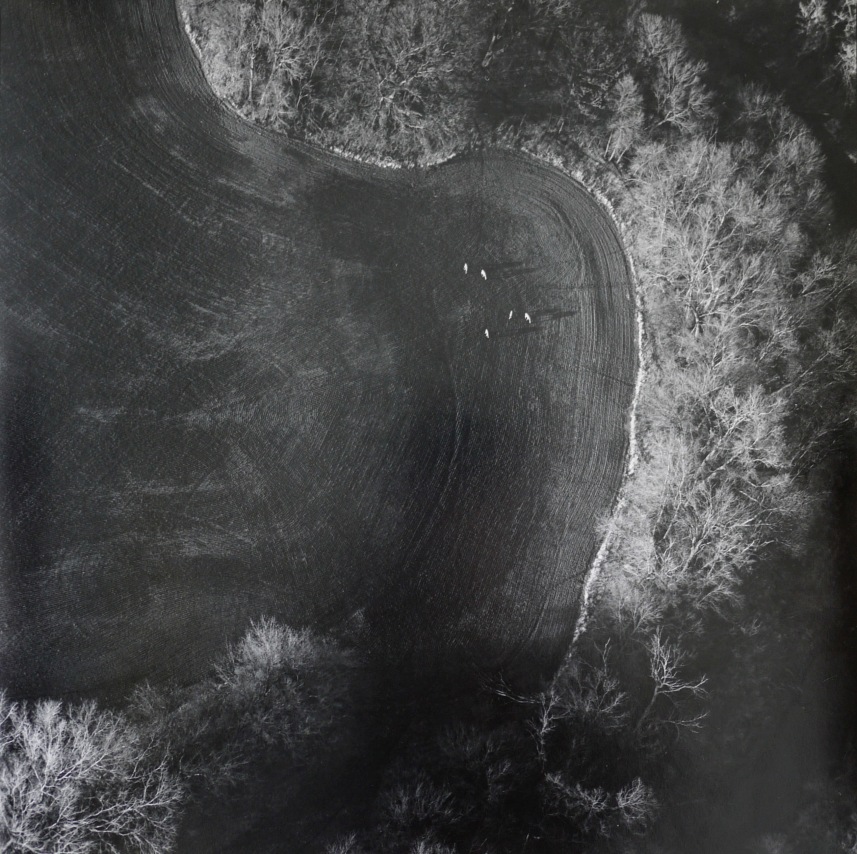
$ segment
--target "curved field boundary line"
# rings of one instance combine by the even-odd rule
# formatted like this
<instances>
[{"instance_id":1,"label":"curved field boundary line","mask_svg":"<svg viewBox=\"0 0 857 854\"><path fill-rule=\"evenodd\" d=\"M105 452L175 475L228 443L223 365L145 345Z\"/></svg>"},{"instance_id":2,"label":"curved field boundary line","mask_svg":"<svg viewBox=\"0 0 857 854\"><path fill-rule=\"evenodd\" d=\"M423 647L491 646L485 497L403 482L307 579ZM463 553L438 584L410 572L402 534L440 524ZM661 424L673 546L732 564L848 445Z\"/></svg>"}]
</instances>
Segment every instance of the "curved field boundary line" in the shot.
<instances>
[{"instance_id":1,"label":"curved field boundary line","mask_svg":"<svg viewBox=\"0 0 857 854\"><path fill-rule=\"evenodd\" d=\"M635 302L635 318L637 329L637 344L638 366L633 395L628 417L628 446L624 474L609 514L613 518L621 512L627 501L627 487L636 470L639 459L637 416L639 398L651 361L651 354L646 331L642 298L636 266L627 241L628 226L617 213L615 207L606 194L590 181L582 170L573 168L557 155L549 156L524 146L520 149L514 149L528 154L535 159L548 164L580 183L592 196L598 200L614 222L618 232L623 239L623 249L629 267ZM580 610L572 641L572 648L585 629L592 610L592 595L601 570L609 554L612 532L609 527L601 543L585 579Z\"/></svg>"}]
</instances>

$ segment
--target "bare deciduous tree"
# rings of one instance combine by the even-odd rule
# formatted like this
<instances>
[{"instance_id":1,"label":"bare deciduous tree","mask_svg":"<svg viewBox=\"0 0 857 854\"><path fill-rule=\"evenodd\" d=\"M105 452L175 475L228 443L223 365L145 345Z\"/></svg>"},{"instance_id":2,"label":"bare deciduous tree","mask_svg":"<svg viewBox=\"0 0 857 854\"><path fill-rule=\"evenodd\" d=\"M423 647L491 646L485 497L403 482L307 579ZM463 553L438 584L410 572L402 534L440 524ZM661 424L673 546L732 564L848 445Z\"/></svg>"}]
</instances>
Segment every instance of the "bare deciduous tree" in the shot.
<instances>
[{"instance_id":1,"label":"bare deciduous tree","mask_svg":"<svg viewBox=\"0 0 857 854\"><path fill-rule=\"evenodd\" d=\"M304 95L303 89L311 78L323 56L323 39L320 27L320 12L294 0L264 0L258 5L250 27L251 37L249 48L250 64L249 103L257 105L258 117L271 121L297 110Z\"/></svg>"},{"instance_id":2,"label":"bare deciduous tree","mask_svg":"<svg viewBox=\"0 0 857 854\"><path fill-rule=\"evenodd\" d=\"M249 769L258 768L268 762L305 760L323 750L334 750L349 739L353 696L353 678L359 667L354 653L308 631L296 631L266 619L253 624L241 641L232 648L211 677L174 696L154 690L137 691L134 707L140 720L149 724L157 743L169 746L167 752L173 767L184 776L198 780L206 789L223 790L245 777Z\"/></svg>"},{"instance_id":3,"label":"bare deciduous tree","mask_svg":"<svg viewBox=\"0 0 857 854\"><path fill-rule=\"evenodd\" d=\"M178 827L178 810L185 793L164 762L153 759L154 752L140 733L119 714L98 709L93 702L65 706L45 699L32 705L11 703L0 694L0 846L4 851L61 854L137 851L158 854L170 847Z\"/></svg>"},{"instance_id":4,"label":"bare deciduous tree","mask_svg":"<svg viewBox=\"0 0 857 854\"><path fill-rule=\"evenodd\" d=\"M706 694L705 686L708 680L705 676L695 679L686 679L681 672L687 656L676 644L664 640L661 630L657 629L650 638L647 644L652 689L650 699L639 715L635 727L638 732L651 725L658 727L668 724L680 729L699 729L705 714L687 717L682 713L676 699L681 696L685 703L688 698L703 698ZM661 698L668 700L673 709L660 712L656 719L652 716L656 705Z\"/></svg>"},{"instance_id":5,"label":"bare deciduous tree","mask_svg":"<svg viewBox=\"0 0 857 854\"><path fill-rule=\"evenodd\" d=\"M400 783L384 794L382 808L382 819L386 834L394 839L408 840L415 831L429 827L439 830L455 822L457 815L456 805L450 792L439 786L422 774L417 774L414 778Z\"/></svg>"},{"instance_id":6,"label":"bare deciduous tree","mask_svg":"<svg viewBox=\"0 0 857 854\"><path fill-rule=\"evenodd\" d=\"M679 25L675 22L647 12L639 17L639 51L643 62L649 65L653 74L653 90L660 124L670 126L684 133L694 132L712 116L711 95L702 83L706 68L704 64L691 58Z\"/></svg>"},{"instance_id":7,"label":"bare deciduous tree","mask_svg":"<svg viewBox=\"0 0 857 854\"><path fill-rule=\"evenodd\" d=\"M355 139L372 138L379 148L393 143L405 152L439 146L450 131L457 115L457 108L449 96L461 58L462 32L458 28L461 0L443 4L412 0L390 4L359 0L350 8L349 27L343 36L340 65L341 91L334 107L345 136L349 134Z\"/></svg>"},{"instance_id":8,"label":"bare deciduous tree","mask_svg":"<svg viewBox=\"0 0 857 854\"><path fill-rule=\"evenodd\" d=\"M632 783L620 789L616 796L616 802L620 823L633 833L638 834L644 833L651 825L658 808L657 800L651 787L646 785L638 776Z\"/></svg>"},{"instance_id":9,"label":"bare deciduous tree","mask_svg":"<svg viewBox=\"0 0 857 854\"><path fill-rule=\"evenodd\" d=\"M617 82L615 87L616 105L611 119L610 134L604 154L610 159L619 163L638 141L644 124L643 100L635 81L629 74L625 74Z\"/></svg>"}]
</instances>

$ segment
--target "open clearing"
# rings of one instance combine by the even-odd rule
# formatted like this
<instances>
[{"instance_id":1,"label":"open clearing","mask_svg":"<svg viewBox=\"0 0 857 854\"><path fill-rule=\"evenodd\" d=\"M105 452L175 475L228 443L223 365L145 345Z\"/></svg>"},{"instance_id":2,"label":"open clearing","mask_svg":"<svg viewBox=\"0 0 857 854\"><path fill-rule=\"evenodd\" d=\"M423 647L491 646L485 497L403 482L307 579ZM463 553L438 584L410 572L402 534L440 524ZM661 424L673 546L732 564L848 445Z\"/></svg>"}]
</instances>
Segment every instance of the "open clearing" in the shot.
<instances>
[{"instance_id":1,"label":"open clearing","mask_svg":"<svg viewBox=\"0 0 857 854\"><path fill-rule=\"evenodd\" d=\"M170 0L13 0L4 4L2 46L2 243L3 295L2 428L4 549L0 593L0 681L18 695L113 693L142 678L192 677L257 615L332 629L361 610L375 648L420 662L513 667L554 657L571 638L585 572L598 546L595 523L609 509L622 477L637 356L632 284L619 237L608 215L583 187L554 170L508 153L473 154L431 170L379 170L343 160L245 124L218 103L208 89Z\"/></svg>"}]
</instances>

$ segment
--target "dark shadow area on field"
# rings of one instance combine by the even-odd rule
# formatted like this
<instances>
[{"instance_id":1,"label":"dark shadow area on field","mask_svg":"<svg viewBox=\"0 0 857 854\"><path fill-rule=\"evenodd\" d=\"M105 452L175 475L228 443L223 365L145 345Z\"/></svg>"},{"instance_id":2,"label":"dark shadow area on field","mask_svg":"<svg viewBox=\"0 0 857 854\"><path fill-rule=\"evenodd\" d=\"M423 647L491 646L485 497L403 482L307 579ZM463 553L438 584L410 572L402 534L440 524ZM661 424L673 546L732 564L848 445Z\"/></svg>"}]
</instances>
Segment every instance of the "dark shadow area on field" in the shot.
<instances>
[{"instance_id":1,"label":"dark shadow area on field","mask_svg":"<svg viewBox=\"0 0 857 854\"><path fill-rule=\"evenodd\" d=\"M495 494L492 484L518 477L514 461L522 455L503 440L505 432L490 415L492 390L475 388L466 363L490 364L490 353L481 342L482 321L467 323L472 311L490 311L494 294L472 269L468 277L460 270L464 251L455 252L468 230L478 229L469 213L453 215L454 227L429 213L433 204L442 212L456 203L443 199L444 191L416 177L406 195L382 195L362 185L342 186L338 183L313 194L318 232L326 255L360 265L368 273L355 279L350 290L355 312L365 313L378 329L400 328L397 355L401 369L394 380L413 398L413 412L402 412L400 444L378 460L385 470L385 479L403 483L404 538L386 543L383 556L387 570L366 574L368 606L365 613L375 651L402 683L426 685L447 675L452 681L446 689L454 692L473 683L481 655L461 633L461 624L480 610L473 594L480 584L474 560L467 560L467 543L483 541L478 504L491 504ZM508 560L494 554L492 586L501 587L513 569ZM358 228L370 215L377 227L368 239ZM502 657L505 639L498 638L490 662ZM501 519L507 508L495 505L493 509Z\"/></svg>"},{"instance_id":2,"label":"dark shadow area on field","mask_svg":"<svg viewBox=\"0 0 857 854\"><path fill-rule=\"evenodd\" d=\"M3 577L0 581L0 637L3 645L0 651L0 685L6 685L29 640L28 634L20 628L35 620L24 592L33 584L35 569L44 562L43 533L50 523L51 509L48 464L45 447L49 439L47 390L39 380L35 366L29 359L21 335L4 323L1 358L5 364L0 389L0 509L2 513L2 555ZM40 671L32 676L34 681L48 682L50 677Z\"/></svg>"},{"instance_id":3,"label":"dark shadow area on field","mask_svg":"<svg viewBox=\"0 0 857 854\"><path fill-rule=\"evenodd\" d=\"M515 576L534 574L551 542L537 527L510 533L506 519L538 518L550 496L541 471L551 469L550 456L538 451L552 425L533 418L533 407L549 395L548 381L526 383L510 370L530 355L525 347L508 350L503 339L525 339L530 327L517 331L507 320L511 305L521 325L528 310L543 332L579 315L579 309L535 308L540 298L538 268L513 256L517 211L511 193L508 205L501 201L504 171L491 172L491 192L484 192L485 164L481 156L455 162L434 172L409 174L407 196L370 194L358 185L332 184L315 192L306 206L317 211L314 222L326 254L373 271L354 279L355 306L362 306L381 329L392 324L408 331L400 340L403 373L395 380L414 387L420 407L405 429L404 456L383 460L394 480L404 472L419 505L408 516L407 543L390 542L386 556L395 557L394 570L366 580L371 603L366 612L378 652L394 667L395 679L428 685L442 680L452 692L484 677L514 662L515 679L529 680L550 647L549 659L555 660L567 642L574 623L569 608L540 608L566 627L562 635L542 644L522 616L500 622L485 587L501 592L517 584ZM364 240L357 227L369 214L378 225L376 236ZM532 540L532 565L513 557L510 549L521 550ZM438 466L428 473L415 462L426 453ZM546 374L535 356L531 371ZM568 371L560 361L550 370Z\"/></svg>"}]
</instances>

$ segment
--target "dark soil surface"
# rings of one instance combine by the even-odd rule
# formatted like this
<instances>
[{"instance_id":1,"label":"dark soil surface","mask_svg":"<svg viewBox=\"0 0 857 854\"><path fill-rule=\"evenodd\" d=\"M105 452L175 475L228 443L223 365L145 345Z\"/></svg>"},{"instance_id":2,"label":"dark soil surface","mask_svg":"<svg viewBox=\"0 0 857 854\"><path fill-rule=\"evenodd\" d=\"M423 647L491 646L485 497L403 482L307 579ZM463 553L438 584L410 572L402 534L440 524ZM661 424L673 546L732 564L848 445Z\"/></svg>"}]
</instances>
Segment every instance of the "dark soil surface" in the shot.
<instances>
[{"instance_id":1,"label":"dark soil surface","mask_svg":"<svg viewBox=\"0 0 857 854\"><path fill-rule=\"evenodd\" d=\"M19 696L123 693L137 679L192 678L258 615L334 630L362 611L373 649L417 667L524 669L559 655L572 633L584 576L597 547L596 520L609 510L623 472L636 357L632 285L619 237L609 217L585 189L556 171L505 152L480 153L428 170L383 170L350 163L243 123L211 95L170 0L9 0L2 17L2 366L3 564L0 576L0 683Z\"/></svg>"}]
</instances>

